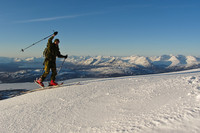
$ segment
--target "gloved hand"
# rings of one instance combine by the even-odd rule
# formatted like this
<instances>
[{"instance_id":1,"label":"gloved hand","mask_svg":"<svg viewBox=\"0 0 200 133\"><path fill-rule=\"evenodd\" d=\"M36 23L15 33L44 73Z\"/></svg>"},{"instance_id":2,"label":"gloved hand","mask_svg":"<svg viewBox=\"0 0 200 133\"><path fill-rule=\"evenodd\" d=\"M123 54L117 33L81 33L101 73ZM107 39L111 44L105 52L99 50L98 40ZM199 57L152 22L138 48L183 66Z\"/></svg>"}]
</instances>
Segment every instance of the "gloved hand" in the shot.
<instances>
[{"instance_id":1,"label":"gloved hand","mask_svg":"<svg viewBox=\"0 0 200 133\"><path fill-rule=\"evenodd\" d=\"M57 32L58 31L54 32L54 36L55 36L59 33Z\"/></svg>"},{"instance_id":2,"label":"gloved hand","mask_svg":"<svg viewBox=\"0 0 200 133\"><path fill-rule=\"evenodd\" d=\"M66 58L64 59L68 58L68 55L67 55L63 57Z\"/></svg>"}]
</instances>

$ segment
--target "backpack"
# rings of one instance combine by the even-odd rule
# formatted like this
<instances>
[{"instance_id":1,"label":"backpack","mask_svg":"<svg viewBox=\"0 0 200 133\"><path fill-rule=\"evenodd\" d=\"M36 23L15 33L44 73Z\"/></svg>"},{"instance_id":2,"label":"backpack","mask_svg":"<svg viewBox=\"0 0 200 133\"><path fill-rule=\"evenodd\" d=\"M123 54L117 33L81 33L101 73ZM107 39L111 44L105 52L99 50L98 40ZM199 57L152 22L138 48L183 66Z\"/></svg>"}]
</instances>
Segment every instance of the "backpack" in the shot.
<instances>
[{"instance_id":1,"label":"backpack","mask_svg":"<svg viewBox=\"0 0 200 133\"><path fill-rule=\"evenodd\" d=\"M47 48L48 47L46 47L43 52L43 56L46 57L47 55L47 50L48 52Z\"/></svg>"}]
</instances>

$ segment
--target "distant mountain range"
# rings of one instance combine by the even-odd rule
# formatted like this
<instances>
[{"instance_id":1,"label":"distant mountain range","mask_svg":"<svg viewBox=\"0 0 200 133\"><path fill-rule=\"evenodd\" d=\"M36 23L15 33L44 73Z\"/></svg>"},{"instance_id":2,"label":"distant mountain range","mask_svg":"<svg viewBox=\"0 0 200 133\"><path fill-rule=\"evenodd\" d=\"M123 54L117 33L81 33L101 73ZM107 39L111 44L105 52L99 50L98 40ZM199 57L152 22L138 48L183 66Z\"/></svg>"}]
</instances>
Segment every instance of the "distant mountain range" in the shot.
<instances>
[{"instance_id":1,"label":"distant mountain range","mask_svg":"<svg viewBox=\"0 0 200 133\"><path fill-rule=\"evenodd\" d=\"M173 55L164 55L160 56L149 57L143 56L129 56L125 57L113 56L70 56L66 61L64 66L61 71L57 77L58 80L68 79L75 78L91 78L108 77L125 76L145 74L150 74L168 72L189 69L198 68L200 65L200 58L195 56ZM0 57L0 82L18 82L33 81L37 77L41 75L43 71L43 65L44 58L42 57L38 58L34 57L26 58L16 58ZM57 59L57 67L59 68L63 60L64 59Z\"/></svg>"}]
</instances>

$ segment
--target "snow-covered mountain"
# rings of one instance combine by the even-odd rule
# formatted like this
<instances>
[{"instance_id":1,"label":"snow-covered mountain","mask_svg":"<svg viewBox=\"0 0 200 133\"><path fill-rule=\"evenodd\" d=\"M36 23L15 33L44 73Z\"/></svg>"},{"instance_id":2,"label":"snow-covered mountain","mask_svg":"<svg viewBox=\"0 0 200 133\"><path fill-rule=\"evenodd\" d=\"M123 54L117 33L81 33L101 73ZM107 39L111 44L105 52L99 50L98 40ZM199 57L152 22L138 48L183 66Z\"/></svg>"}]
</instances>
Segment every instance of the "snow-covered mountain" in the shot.
<instances>
[{"instance_id":1,"label":"snow-covered mountain","mask_svg":"<svg viewBox=\"0 0 200 133\"><path fill-rule=\"evenodd\" d=\"M200 131L200 69L194 69L185 71L170 73L149 75L133 76L114 78L100 79L96 80L82 81L80 85L68 86L64 86L54 89L49 89L21 95L13 98L5 99L0 101L0 131L3 133L21 132L19 133L39 133L37 132L54 133L199 133ZM14 84L0 84L0 98L5 92L24 91L27 89L38 88L38 86L33 83L16 83ZM168 59L175 60L174 57Z\"/></svg>"},{"instance_id":2,"label":"snow-covered mountain","mask_svg":"<svg viewBox=\"0 0 200 133\"><path fill-rule=\"evenodd\" d=\"M78 65L84 65L103 66L109 66L107 65L116 66L136 66L149 67L158 66L158 67L162 66L166 68L181 66L182 67L187 67L200 64L200 58L195 56L191 56L177 55L178 56L170 55L164 55L160 56L149 57L141 56L130 56L126 57L108 56L69 56L69 58L65 61L71 63ZM44 59L43 57L38 58L34 57L26 58L14 58L0 57L0 63L29 63L43 63ZM61 61L63 59L58 59L58 61Z\"/></svg>"},{"instance_id":3,"label":"snow-covered mountain","mask_svg":"<svg viewBox=\"0 0 200 133\"><path fill-rule=\"evenodd\" d=\"M191 56L177 55L178 56L170 55L164 55L160 56L149 57L141 56L130 56L126 57L108 56L69 56L69 58L65 61L71 63L78 65L84 65L103 66L109 66L107 65L116 66L133 66L152 67L156 67L154 66L162 67L160 66L167 68L180 66L181 67L187 67L200 64L200 58L195 56ZM43 57L38 58L34 57L26 58L14 58L0 57L0 63L43 63L44 59ZM58 61L61 61L63 59L58 59Z\"/></svg>"},{"instance_id":4,"label":"snow-covered mountain","mask_svg":"<svg viewBox=\"0 0 200 133\"><path fill-rule=\"evenodd\" d=\"M178 56L172 55L163 55L161 56L148 57L142 56L130 56L126 57L112 56L69 56L60 74L62 77L58 75L58 79L80 78L81 77L111 77L120 76L133 75L148 74L173 71L188 69L197 68L200 66L200 57L191 56L177 55ZM35 78L41 75L42 71L44 58L43 57L39 58L34 57L26 58L12 58L0 57L0 81L4 82L8 82L8 77L10 78L9 80L14 82L27 81L31 81ZM61 65L63 59L57 59L57 68ZM23 74L21 74L22 72L23 70Z\"/></svg>"}]
</instances>

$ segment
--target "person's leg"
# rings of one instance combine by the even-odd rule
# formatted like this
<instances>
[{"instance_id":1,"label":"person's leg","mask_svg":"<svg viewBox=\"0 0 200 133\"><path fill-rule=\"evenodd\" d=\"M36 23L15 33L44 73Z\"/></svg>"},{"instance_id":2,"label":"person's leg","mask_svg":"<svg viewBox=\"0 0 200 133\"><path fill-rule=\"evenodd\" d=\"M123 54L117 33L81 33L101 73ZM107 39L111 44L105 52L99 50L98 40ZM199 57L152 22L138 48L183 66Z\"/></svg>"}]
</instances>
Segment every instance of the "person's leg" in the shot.
<instances>
[{"instance_id":1,"label":"person's leg","mask_svg":"<svg viewBox=\"0 0 200 133\"><path fill-rule=\"evenodd\" d=\"M51 70L52 72L50 85L58 85L55 81L57 73L56 67L56 63L54 61L51 65Z\"/></svg>"},{"instance_id":2,"label":"person's leg","mask_svg":"<svg viewBox=\"0 0 200 133\"><path fill-rule=\"evenodd\" d=\"M50 71L51 65L50 61L45 61L45 65L44 72L41 77L40 77L42 82L43 82L45 78L46 78Z\"/></svg>"},{"instance_id":3,"label":"person's leg","mask_svg":"<svg viewBox=\"0 0 200 133\"><path fill-rule=\"evenodd\" d=\"M57 73L56 66L56 62L51 62L51 72L52 70L51 80L55 81Z\"/></svg>"}]
</instances>

